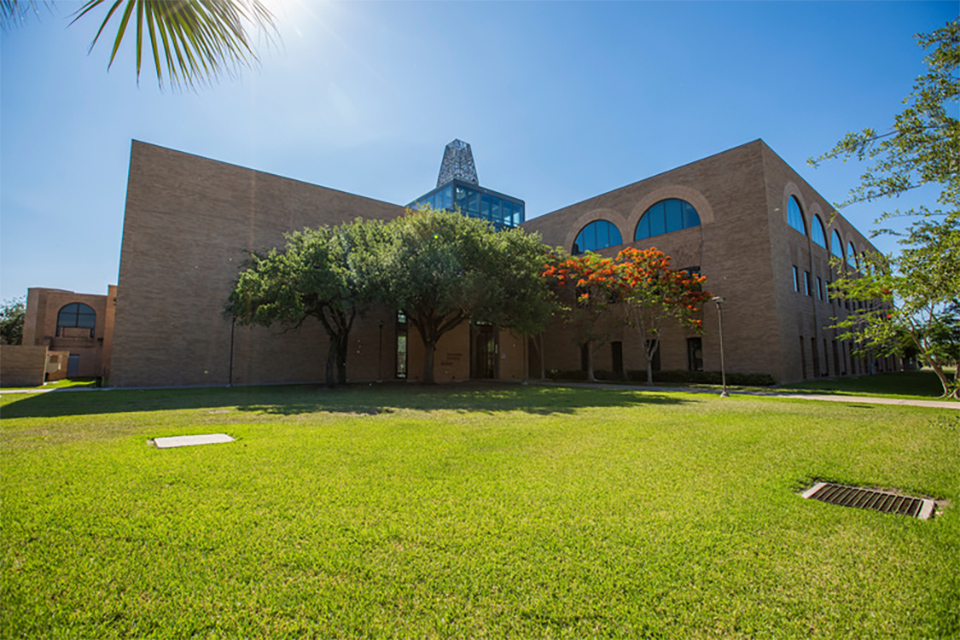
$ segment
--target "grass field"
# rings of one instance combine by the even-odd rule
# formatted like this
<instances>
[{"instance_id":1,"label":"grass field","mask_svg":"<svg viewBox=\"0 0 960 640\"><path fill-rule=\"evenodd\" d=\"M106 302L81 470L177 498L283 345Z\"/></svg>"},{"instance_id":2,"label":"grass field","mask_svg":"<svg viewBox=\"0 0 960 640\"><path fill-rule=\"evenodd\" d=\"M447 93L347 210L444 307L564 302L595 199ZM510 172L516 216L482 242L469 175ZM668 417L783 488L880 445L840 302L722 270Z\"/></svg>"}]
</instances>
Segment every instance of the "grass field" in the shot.
<instances>
[{"instance_id":1,"label":"grass field","mask_svg":"<svg viewBox=\"0 0 960 640\"><path fill-rule=\"evenodd\" d=\"M931 369L922 371L904 372L826 379L788 385L776 388L780 391L797 391L846 395L868 395L886 397L914 399L939 399L943 393L943 388L935 373ZM952 379L952 373L947 378Z\"/></svg>"},{"instance_id":2,"label":"grass field","mask_svg":"<svg viewBox=\"0 0 960 640\"><path fill-rule=\"evenodd\" d=\"M549 387L383 387L330 391L311 387L65 392L0 396L0 502L1 637L357 637L960 638L960 411L747 397ZM890 488L952 501L929 522L802 500L796 493L816 479ZM233 443L159 451L148 443L153 437L220 432L237 437Z\"/></svg>"}]
</instances>

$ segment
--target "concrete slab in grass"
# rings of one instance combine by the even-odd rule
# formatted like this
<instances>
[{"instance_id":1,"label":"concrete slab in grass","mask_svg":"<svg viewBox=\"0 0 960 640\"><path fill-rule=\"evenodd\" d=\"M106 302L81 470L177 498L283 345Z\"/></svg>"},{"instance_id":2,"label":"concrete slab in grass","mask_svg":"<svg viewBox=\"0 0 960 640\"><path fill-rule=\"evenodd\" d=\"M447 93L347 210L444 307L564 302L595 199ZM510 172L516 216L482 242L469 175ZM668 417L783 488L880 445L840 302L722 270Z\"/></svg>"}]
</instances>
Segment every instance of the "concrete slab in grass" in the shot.
<instances>
[{"instance_id":1,"label":"concrete slab in grass","mask_svg":"<svg viewBox=\"0 0 960 640\"><path fill-rule=\"evenodd\" d=\"M192 435L188 436L166 437L155 438L154 442L157 447L161 449L189 446L232 442L234 440L230 435L219 433L221 434Z\"/></svg>"}]
</instances>

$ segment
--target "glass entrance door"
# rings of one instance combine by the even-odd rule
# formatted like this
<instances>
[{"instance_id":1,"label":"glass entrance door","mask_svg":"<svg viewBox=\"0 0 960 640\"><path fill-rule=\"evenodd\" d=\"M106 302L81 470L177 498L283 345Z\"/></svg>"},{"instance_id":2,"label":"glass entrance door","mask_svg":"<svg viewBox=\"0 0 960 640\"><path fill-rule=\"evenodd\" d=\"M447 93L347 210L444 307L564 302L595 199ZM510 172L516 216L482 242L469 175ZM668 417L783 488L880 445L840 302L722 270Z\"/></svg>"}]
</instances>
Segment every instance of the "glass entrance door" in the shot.
<instances>
[{"instance_id":1,"label":"glass entrance door","mask_svg":"<svg viewBox=\"0 0 960 640\"><path fill-rule=\"evenodd\" d=\"M498 346L496 333L492 325L478 325L471 326L472 339L471 344L472 357L471 362L471 379L496 379L496 375Z\"/></svg>"}]
</instances>

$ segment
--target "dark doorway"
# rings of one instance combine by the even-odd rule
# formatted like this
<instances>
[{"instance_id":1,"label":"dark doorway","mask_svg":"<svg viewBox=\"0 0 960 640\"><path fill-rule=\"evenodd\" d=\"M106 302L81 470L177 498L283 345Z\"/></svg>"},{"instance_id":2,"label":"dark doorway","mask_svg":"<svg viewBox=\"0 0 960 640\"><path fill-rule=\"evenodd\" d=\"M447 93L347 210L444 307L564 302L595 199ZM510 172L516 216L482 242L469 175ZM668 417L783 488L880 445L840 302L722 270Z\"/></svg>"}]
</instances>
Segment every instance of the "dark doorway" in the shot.
<instances>
[{"instance_id":1,"label":"dark doorway","mask_svg":"<svg viewBox=\"0 0 960 640\"><path fill-rule=\"evenodd\" d=\"M472 356L471 379L493 379L497 378L496 371L498 346L496 333L492 325L478 324L472 326L473 338L471 344Z\"/></svg>"},{"instance_id":2,"label":"dark doorway","mask_svg":"<svg viewBox=\"0 0 960 640\"><path fill-rule=\"evenodd\" d=\"M615 375L621 378L624 376L622 342L618 341L613 341L611 345L612 368Z\"/></svg>"},{"instance_id":3,"label":"dark doorway","mask_svg":"<svg viewBox=\"0 0 960 640\"><path fill-rule=\"evenodd\" d=\"M68 358L67 377L73 378L77 376L79 371L79 364L80 356L76 354L70 354Z\"/></svg>"},{"instance_id":4,"label":"dark doorway","mask_svg":"<svg viewBox=\"0 0 960 640\"><path fill-rule=\"evenodd\" d=\"M691 371L703 371L703 366L702 343L702 338L687 338L688 352L688 369Z\"/></svg>"}]
</instances>

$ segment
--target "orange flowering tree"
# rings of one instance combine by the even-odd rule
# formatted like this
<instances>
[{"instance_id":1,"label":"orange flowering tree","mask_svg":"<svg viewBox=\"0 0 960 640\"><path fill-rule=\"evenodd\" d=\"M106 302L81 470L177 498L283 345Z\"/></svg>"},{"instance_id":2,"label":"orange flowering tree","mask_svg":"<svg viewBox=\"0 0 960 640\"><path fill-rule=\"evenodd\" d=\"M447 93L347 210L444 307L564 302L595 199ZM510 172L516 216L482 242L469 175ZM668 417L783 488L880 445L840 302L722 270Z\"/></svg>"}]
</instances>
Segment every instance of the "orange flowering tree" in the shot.
<instances>
[{"instance_id":1,"label":"orange flowering tree","mask_svg":"<svg viewBox=\"0 0 960 640\"><path fill-rule=\"evenodd\" d=\"M595 381L593 359L594 352L608 342L619 325L614 314L610 313L611 307L619 304L623 294L624 282L617 264L612 260L590 252L575 257L556 251L549 254L543 275L566 312L565 321L573 327L577 344L587 353L587 380Z\"/></svg>"},{"instance_id":2,"label":"orange flowering tree","mask_svg":"<svg viewBox=\"0 0 960 640\"><path fill-rule=\"evenodd\" d=\"M652 363L660 343L662 327L665 321L675 321L685 328L701 334L702 330L701 312L703 303L711 298L711 294L703 290L704 277L672 269L669 256L654 248L642 250L628 247L620 252L613 262L622 282L622 301L627 323L638 330L646 361L647 383L653 383Z\"/></svg>"}]
</instances>

